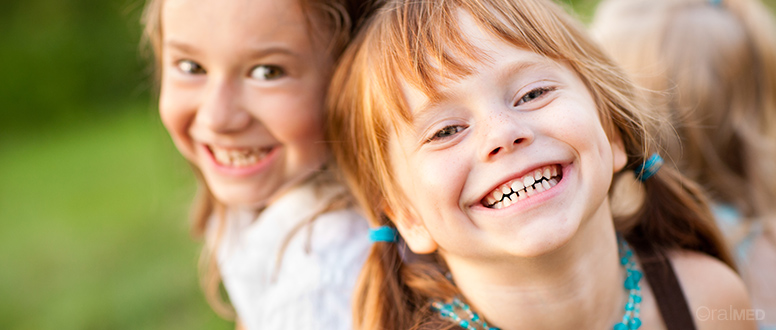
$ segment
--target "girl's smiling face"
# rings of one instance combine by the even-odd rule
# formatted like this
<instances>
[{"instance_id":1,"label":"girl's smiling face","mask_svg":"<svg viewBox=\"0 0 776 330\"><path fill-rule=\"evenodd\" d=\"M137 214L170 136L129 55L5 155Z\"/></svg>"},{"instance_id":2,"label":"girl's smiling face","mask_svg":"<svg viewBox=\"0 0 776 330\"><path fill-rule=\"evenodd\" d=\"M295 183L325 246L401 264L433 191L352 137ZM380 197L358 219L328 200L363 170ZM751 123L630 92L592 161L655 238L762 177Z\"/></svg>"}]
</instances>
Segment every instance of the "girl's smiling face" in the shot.
<instances>
[{"instance_id":1,"label":"girl's smiling face","mask_svg":"<svg viewBox=\"0 0 776 330\"><path fill-rule=\"evenodd\" d=\"M328 153L322 141L322 104L333 61L322 43L314 43L301 9L296 1L255 0L249 1L185 0L165 0L162 11L162 75L160 111L163 122L180 152L201 171L209 187L217 199L228 205L259 207L275 192L299 180L320 167Z\"/></svg>"},{"instance_id":2,"label":"girl's smiling face","mask_svg":"<svg viewBox=\"0 0 776 330\"><path fill-rule=\"evenodd\" d=\"M406 209L390 209L404 238L416 253L430 252L439 246L444 256L482 259L503 256L531 257L541 255L563 245L592 218L611 219L607 196L614 172L624 168L627 159L621 142L611 143L600 121L595 102L586 86L570 66L508 44L480 30L469 15L463 14L460 23L465 36L474 45L478 45L489 58L479 63L470 63L473 73L460 79L451 79L439 90L442 98L433 100L408 84L402 89L413 117L409 125L400 126L390 138L388 150L395 179L408 201Z\"/></svg>"}]
</instances>

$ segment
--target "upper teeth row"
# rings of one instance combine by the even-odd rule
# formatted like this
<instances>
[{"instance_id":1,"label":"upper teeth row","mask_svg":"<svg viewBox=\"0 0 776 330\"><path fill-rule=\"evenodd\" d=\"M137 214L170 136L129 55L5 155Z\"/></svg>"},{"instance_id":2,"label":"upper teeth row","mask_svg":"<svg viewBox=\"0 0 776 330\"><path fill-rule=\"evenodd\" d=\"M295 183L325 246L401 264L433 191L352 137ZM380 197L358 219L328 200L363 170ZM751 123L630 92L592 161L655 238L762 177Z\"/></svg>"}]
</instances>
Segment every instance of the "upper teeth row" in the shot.
<instances>
[{"instance_id":1,"label":"upper teeth row","mask_svg":"<svg viewBox=\"0 0 776 330\"><path fill-rule=\"evenodd\" d=\"M558 183L557 175L558 177L558 167L554 165L542 167L520 178L508 182L498 187L485 198L486 206L490 207L499 206L508 201L513 202L522 197L526 197L550 188Z\"/></svg>"},{"instance_id":2,"label":"upper teeth row","mask_svg":"<svg viewBox=\"0 0 776 330\"><path fill-rule=\"evenodd\" d=\"M222 165L239 167L243 167L252 165L264 158L268 154L271 149L269 148L259 148L225 149L211 146L210 148L217 162Z\"/></svg>"}]
</instances>

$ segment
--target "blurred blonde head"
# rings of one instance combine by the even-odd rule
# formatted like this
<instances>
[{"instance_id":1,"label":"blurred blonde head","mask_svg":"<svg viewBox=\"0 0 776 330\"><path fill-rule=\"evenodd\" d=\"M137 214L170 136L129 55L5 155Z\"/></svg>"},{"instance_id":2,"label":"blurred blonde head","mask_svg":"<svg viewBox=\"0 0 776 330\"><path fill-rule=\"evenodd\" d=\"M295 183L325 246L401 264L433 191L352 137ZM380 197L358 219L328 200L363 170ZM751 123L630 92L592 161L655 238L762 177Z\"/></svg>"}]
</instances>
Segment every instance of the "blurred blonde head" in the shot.
<instances>
[{"instance_id":1,"label":"blurred blonde head","mask_svg":"<svg viewBox=\"0 0 776 330\"><path fill-rule=\"evenodd\" d=\"M650 101L650 110L668 118L680 139L670 138L671 134L664 134L663 144L669 157L683 173L704 185L715 201L735 206L747 218L761 217L776 210L776 117L776 25L770 11L758 0L723 0L718 4L705 0L608 0L602 2L596 14L592 29L605 49L634 79L644 90Z\"/></svg>"},{"instance_id":2,"label":"blurred blonde head","mask_svg":"<svg viewBox=\"0 0 776 330\"><path fill-rule=\"evenodd\" d=\"M366 2L357 0L295 0L301 10L311 43L326 51L323 56L331 59L323 70L327 73L326 80L333 70L333 65L341 54L351 37L362 16L366 15L371 8ZM201 279L207 298L213 308L223 316L233 316L233 312L220 295L220 277L215 260L215 251L225 217L228 201L217 199L203 177L203 172L192 163L192 167L198 182L198 190L192 209L192 234L197 237L203 236L209 227L216 228L214 236L203 249L200 263L202 272ZM144 30L142 45L153 52L156 78L158 83L162 74L163 42L165 25L162 19L165 0L147 0L142 19ZM186 2L186 6L196 6L198 1L193 0ZM327 181L319 179L315 182Z\"/></svg>"}]
</instances>

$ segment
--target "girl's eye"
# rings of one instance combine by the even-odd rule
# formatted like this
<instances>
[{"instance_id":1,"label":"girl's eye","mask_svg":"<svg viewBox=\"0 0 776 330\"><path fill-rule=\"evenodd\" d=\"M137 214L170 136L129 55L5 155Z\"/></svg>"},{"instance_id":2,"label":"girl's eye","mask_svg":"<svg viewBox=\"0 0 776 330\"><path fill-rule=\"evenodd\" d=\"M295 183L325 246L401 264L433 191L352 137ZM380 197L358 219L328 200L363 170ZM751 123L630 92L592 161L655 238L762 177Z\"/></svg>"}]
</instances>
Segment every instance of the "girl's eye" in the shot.
<instances>
[{"instance_id":1,"label":"girl's eye","mask_svg":"<svg viewBox=\"0 0 776 330\"><path fill-rule=\"evenodd\" d=\"M434 141L440 139L444 139L452 136L457 133L463 131L464 127L457 125L451 125L445 127L438 131L430 138L426 141L429 142Z\"/></svg>"},{"instance_id":2,"label":"girl's eye","mask_svg":"<svg viewBox=\"0 0 776 330\"><path fill-rule=\"evenodd\" d=\"M179 70L180 70L185 73L190 74L205 74L206 72L204 68L202 66L195 62L190 60L181 60L176 63L176 64Z\"/></svg>"},{"instance_id":3,"label":"girl's eye","mask_svg":"<svg viewBox=\"0 0 776 330\"><path fill-rule=\"evenodd\" d=\"M531 90L520 98L515 105L518 106L528 102L530 102L534 100L539 98L548 92L552 91L553 89L554 88L546 87L542 87Z\"/></svg>"},{"instance_id":4,"label":"girl's eye","mask_svg":"<svg viewBox=\"0 0 776 330\"><path fill-rule=\"evenodd\" d=\"M285 74L284 70L281 67L273 65L260 65L253 68L250 74L252 78L260 80L271 80L280 78L284 76Z\"/></svg>"}]
</instances>

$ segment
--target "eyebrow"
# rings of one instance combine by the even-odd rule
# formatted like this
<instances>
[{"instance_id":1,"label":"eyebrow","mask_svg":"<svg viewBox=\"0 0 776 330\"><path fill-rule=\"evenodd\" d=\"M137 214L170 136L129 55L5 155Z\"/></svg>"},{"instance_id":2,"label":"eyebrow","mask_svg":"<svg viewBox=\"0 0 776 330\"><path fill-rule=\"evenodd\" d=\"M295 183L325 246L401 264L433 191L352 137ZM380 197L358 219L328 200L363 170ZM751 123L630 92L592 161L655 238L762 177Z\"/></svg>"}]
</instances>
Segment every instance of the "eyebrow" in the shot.
<instances>
[{"instance_id":1,"label":"eyebrow","mask_svg":"<svg viewBox=\"0 0 776 330\"><path fill-rule=\"evenodd\" d=\"M257 47L249 48L248 52L248 56L252 58L260 58L278 54L291 56L294 57L299 57L299 54L296 53L287 48L280 46L270 46L268 47ZM173 39L169 39L164 42L164 46L176 49L188 53L195 54L199 54L200 50L196 47L190 44Z\"/></svg>"}]
</instances>

